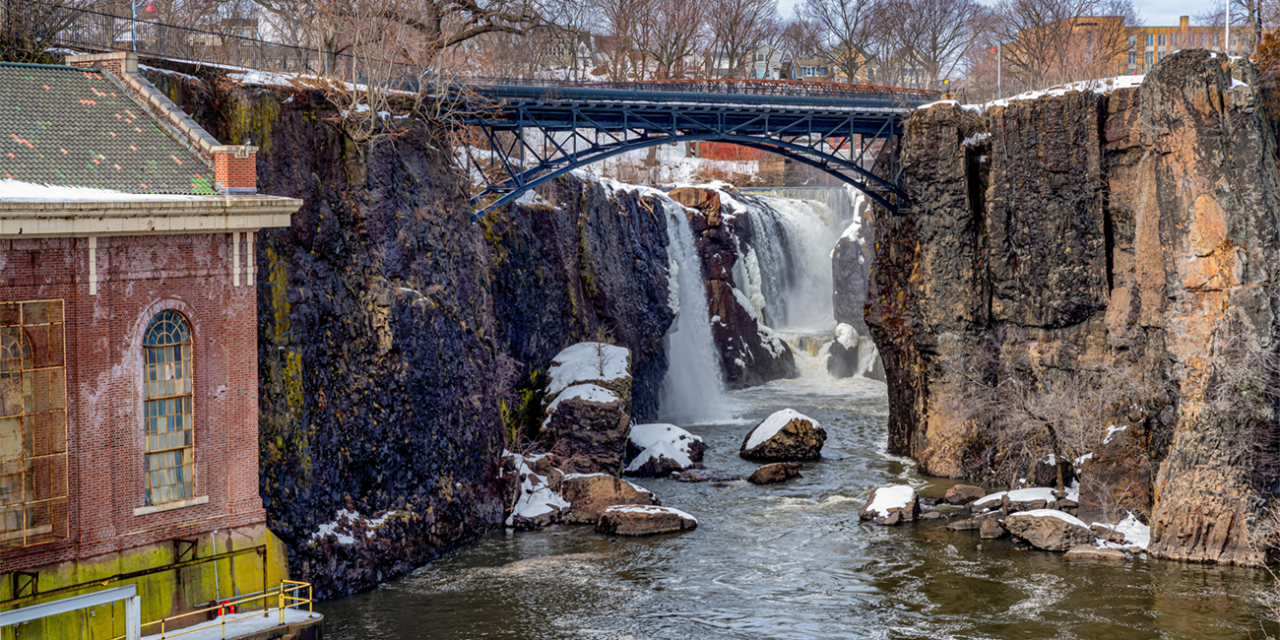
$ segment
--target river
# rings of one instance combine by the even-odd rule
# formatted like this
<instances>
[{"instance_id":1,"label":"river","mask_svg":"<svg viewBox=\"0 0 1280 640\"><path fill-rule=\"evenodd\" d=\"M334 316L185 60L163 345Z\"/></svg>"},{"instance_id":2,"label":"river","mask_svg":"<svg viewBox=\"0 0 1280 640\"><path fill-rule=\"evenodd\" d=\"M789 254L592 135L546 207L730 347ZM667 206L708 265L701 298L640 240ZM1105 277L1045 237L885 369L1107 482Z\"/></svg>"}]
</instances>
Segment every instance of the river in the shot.
<instances>
[{"instance_id":1,"label":"river","mask_svg":"<svg viewBox=\"0 0 1280 640\"><path fill-rule=\"evenodd\" d=\"M1068 561L1058 554L1021 549L1008 540L980 541L975 532L949 532L941 521L882 527L859 521L858 512L871 488L905 481L917 486L922 496L940 497L951 482L916 475L910 462L885 453L887 402L884 383L858 378L831 380L801 353L803 378L730 393L737 419L687 426L710 444L704 466L747 475L756 467L736 456L743 437L757 420L788 406L819 420L829 435L822 460L803 465L803 478L775 486L686 484L666 479L638 480L665 503L693 514L700 523L695 531L649 538L615 538L598 534L589 526L561 526L537 532L497 532L373 591L321 605L328 640L428 639L875 638L938 640L954 638L1207 639L1263 638L1263 611L1252 596L1271 582L1263 571L1135 558L1124 562Z\"/></svg>"}]
</instances>

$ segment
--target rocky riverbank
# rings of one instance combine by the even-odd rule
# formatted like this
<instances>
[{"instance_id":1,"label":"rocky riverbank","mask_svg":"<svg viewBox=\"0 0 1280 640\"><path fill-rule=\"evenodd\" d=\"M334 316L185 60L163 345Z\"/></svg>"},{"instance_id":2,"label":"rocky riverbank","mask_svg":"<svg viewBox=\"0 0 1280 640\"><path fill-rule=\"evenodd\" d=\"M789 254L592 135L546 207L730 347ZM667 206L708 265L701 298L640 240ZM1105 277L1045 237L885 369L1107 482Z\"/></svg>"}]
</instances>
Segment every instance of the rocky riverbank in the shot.
<instances>
[{"instance_id":1,"label":"rocky riverbank","mask_svg":"<svg viewBox=\"0 0 1280 640\"><path fill-rule=\"evenodd\" d=\"M975 478L1003 468L1007 478L1025 477L1030 469L1005 467L1010 430L960 411L973 397L957 379L957 370L974 366L974 354L1016 352L1025 366L1011 378L1061 390L1072 380L1131 381L1143 390L1116 392L1110 398L1142 396L1141 403L1110 403L1090 428L1079 429L1093 447L1118 428L1126 433L1109 451L1083 463L1080 510L1108 511L1113 525L1130 512L1151 525L1150 553L1156 557L1247 565L1264 564L1275 548L1267 510L1277 491L1277 426L1274 404L1277 299L1277 215L1280 205L1274 126L1252 66L1202 51L1183 51L1162 60L1136 89L1061 91L977 109L946 103L915 112L905 124L903 167L913 206L901 216L877 215L877 260L870 284L867 322L883 356L890 392L890 450L917 459L924 473Z\"/></svg>"}]
</instances>

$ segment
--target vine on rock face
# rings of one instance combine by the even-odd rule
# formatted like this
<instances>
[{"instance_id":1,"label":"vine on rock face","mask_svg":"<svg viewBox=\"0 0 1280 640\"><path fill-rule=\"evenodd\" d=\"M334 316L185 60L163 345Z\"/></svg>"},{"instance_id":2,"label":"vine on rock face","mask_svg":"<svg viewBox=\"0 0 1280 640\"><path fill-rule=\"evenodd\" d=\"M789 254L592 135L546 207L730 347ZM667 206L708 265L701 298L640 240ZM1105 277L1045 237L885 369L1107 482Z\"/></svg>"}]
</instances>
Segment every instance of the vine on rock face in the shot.
<instances>
[{"instance_id":1,"label":"vine on rock face","mask_svg":"<svg viewBox=\"0 0 1280 640\"><path fill-rule=\"evenodd\" d=\"M1041 360L1041 353L1051 346L1028 339L1026 330L1011 326L1002 326L993 331L984 347L944 363L944 392L956 400L956 420L972 429L966 457L969 474L984 480L999 481L1016 488L1018 479L1033 471L1036 462L1052 454L1057 473L1056 488L1064 488L1067 465L1102 444L1115 417L1134 411L1151 416L1163 397L1157 384L1143 377L1133 363L1115 362L1073 372L1055 369Z\"/></svg>"}]
</instances>

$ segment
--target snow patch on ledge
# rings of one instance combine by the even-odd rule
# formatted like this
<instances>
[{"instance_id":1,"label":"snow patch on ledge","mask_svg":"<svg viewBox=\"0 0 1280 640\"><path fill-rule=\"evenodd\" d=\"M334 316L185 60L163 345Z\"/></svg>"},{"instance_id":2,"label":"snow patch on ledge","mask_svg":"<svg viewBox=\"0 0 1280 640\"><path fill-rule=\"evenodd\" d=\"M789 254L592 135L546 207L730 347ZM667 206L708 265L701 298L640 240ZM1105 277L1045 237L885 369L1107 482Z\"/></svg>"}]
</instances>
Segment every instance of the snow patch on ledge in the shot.
<instances>
[{"instance_id":1,"label":"snow patch on ledge","mask_svg":"<svg viewBox=\"0 0 1280 640\"><path fill-rule=\"evenodd\" d=\"M1011 514L1007 517L1027 516L1039 518L1042 517L1050 517L1057 518L1066 522L1088 529L1089 527L1084 522L1073 516L1065 512L1053 509L1035 509L1037 510L1024 511Z\"/></svg>"},{"instance_id":2,"label":"snow patch on ledge","mask_svg":"<svg viewBox=\"0 0 1280 640\"><path fill-rule=\"evenodd\" d=\"M365 538L374 538L375 529L383 524L396 511L388 511L375 518L369 518L353 511L343 509L338 511L334 521L320 525L310 538L313 541L318 541L328 536L334 536L338 544L348 545L356 543L356 539L353 534L356 526L361 526L366 529Z\"/></svg>"},{"instance_id":3,"label":"snow patch on ledge","mask_svg":"<svg viewBox=\"0 0 1280 640\"><path fill-rule=\"evenodd\" d=\"M628 364L629 352L626 348L595 342L582 342L570 346L556 355L548 372L549 380L547 395L554 395L580 382L595 381L610 381L629 378Z\"/></svg>"},{"instance_id":4,"label":"snow patch on ledge","mask_svg":"<svg viewBox=\"0 0 1280 640\"><path fill-rule=\"evenodd\" d=\"M604 513L633 513L652 514L656 515L660 514L669 513L674 514L682 518L697 522L696 518L684 511L670 507L650 505L615 505L605 508Z\"/></svg>"},{"instance_id":5,"label":"snow patch on ledge","mask_svg":"<svg viewBox=\"0 0 1280 640\"><path fill-rule=\"evenodd\" d=\"M664 440L657 440L642 451L626 468L627 472L634 473L651 460L655 461L661 458L665 458L673 462L683 470L693 466L693 462L683 450Z\"/></svg>"},{"instance_id":6,"label":"snow patch on ledge","mask_svg":"<svg viewBox=\"0 0 1280 640\"><path fill-rule=\"evenodd\" d=\"M864 510L874 511L879 518L889 517L891 509L905 509L917 495L914 488L908 485L897 485L877 488L874 492L874 500L866 506Z\"/></svg>"}]
</instances>

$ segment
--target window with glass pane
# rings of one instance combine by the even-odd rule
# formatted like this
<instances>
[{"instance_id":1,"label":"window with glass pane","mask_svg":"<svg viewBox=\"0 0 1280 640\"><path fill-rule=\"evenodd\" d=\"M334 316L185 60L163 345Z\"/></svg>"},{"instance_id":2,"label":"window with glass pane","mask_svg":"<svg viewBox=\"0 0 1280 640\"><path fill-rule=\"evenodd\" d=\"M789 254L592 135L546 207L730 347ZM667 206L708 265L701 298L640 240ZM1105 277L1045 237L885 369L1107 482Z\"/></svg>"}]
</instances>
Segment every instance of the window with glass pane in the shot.
<instances>
[{"instance_id":1,"label":"window with glass pane","mask_svg":"<svg viewBox=\"0 0 1280 640\"><path fill-rule=\"evenodd\" d=\"M144 340L145 362L144 378L145 388L145 442L146 504L155 505L194 497L193 486L194 451L192 350L191 334L188 323L178 312L166 310L154 317L149 324Z\"/></svg>"},{"instance_id":2,"label":"window with glass pane","mask_svg":"<svg viewBox=\"0 0 1280 640\"><path fill-rule=\"evenodd\" d=\"M68 499L66 398L63 301L0 302L0 548L18 547L68 538L67 503Z\"/></svg>"}]
</instances>

